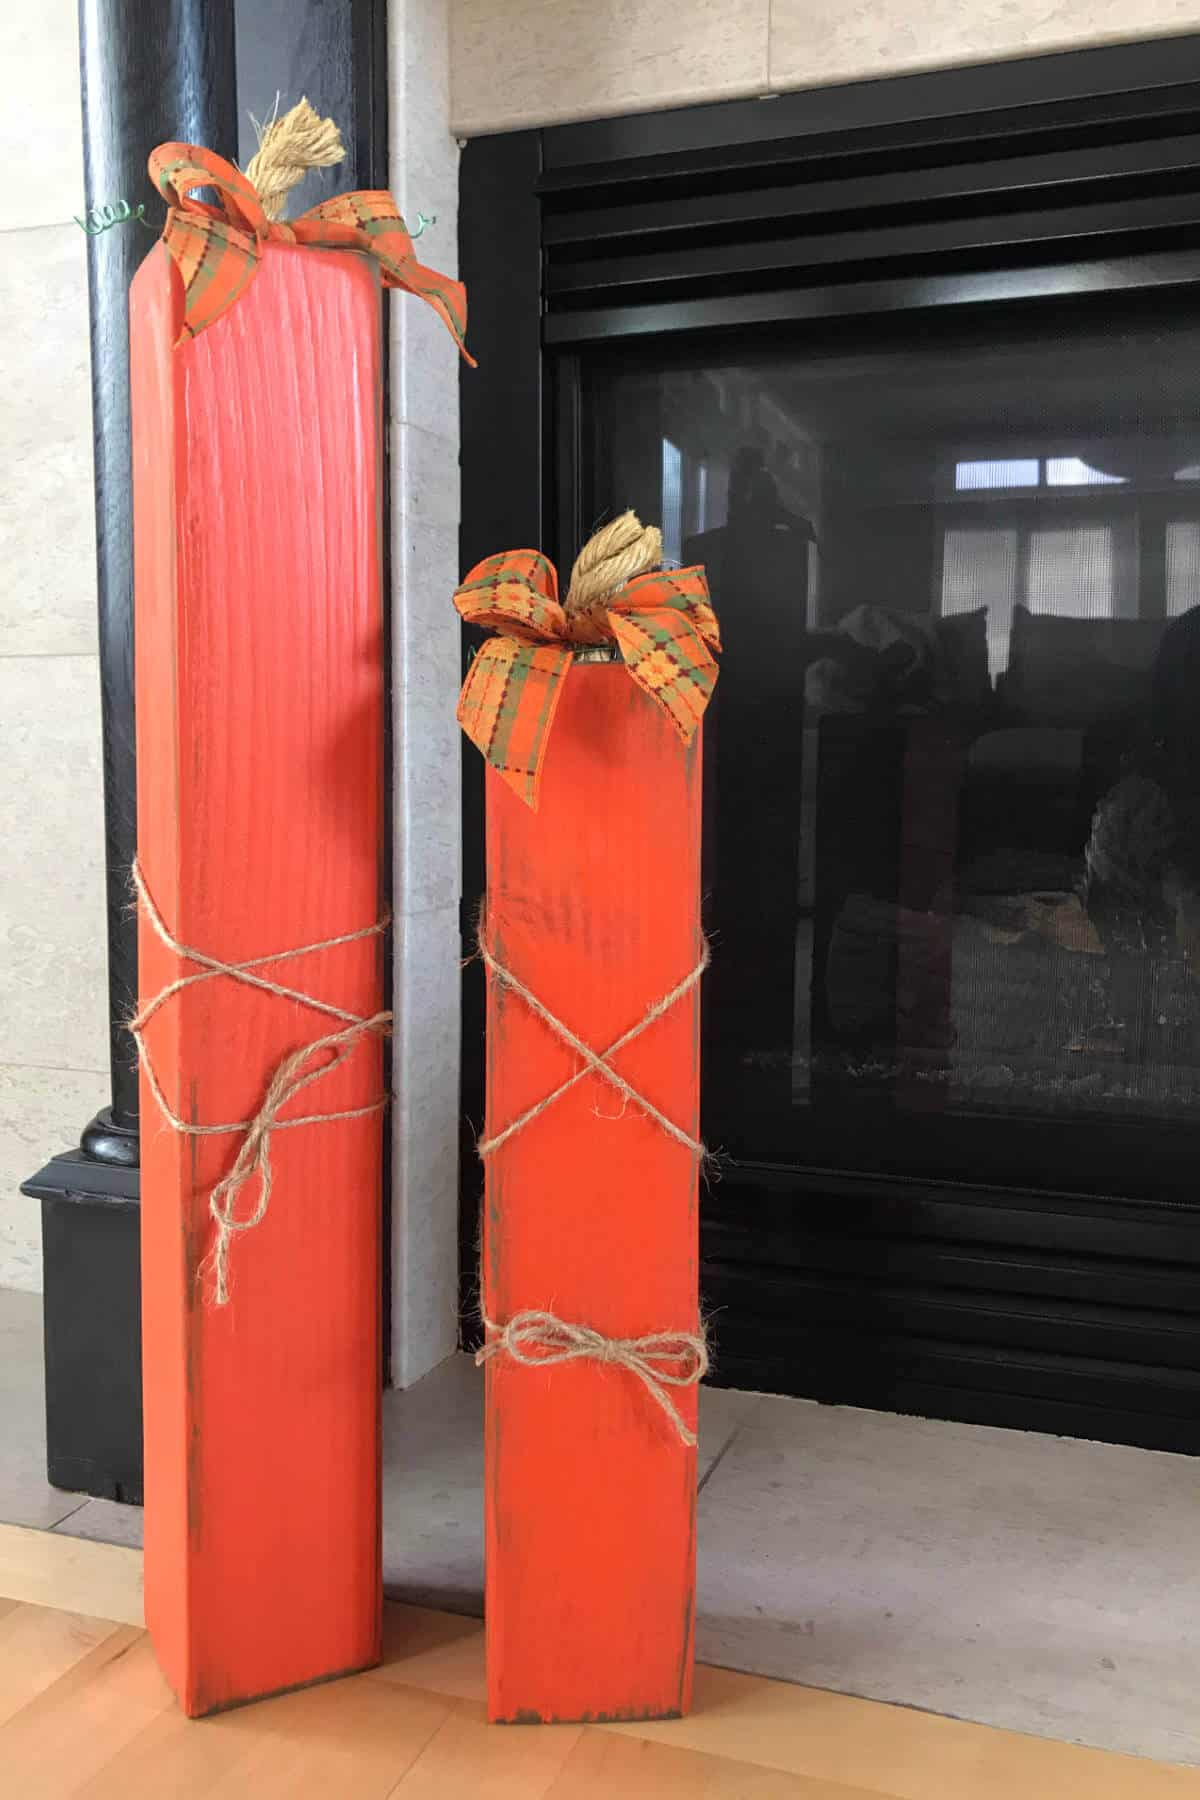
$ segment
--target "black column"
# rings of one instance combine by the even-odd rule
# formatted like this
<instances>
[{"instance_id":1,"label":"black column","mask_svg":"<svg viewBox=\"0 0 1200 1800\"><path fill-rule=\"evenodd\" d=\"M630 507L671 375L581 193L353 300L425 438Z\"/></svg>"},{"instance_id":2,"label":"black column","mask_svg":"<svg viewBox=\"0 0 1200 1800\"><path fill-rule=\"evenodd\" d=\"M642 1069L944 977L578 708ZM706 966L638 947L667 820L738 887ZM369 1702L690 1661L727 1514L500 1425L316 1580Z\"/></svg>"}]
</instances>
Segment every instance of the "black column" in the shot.
<instances>
[{"instance_id":1,"label":"black column","mask_svg":"<svg viewBox=\"0 0 1200 1800\"><path fill-rule=\"evenodd\" d=\"M125 1027L137 994L136 921L129 907L129 871L136 842L129 368L127 296L131 277L153 241L150 231L129 222L88 239L107 888L111 1101L83 1130L79 1148L56 1157L22 1188L43 1202L48 1478L57 1485L115 1498L140 1499L142 1481L138 1197L138 1091L136 1061ZM144 202L146 221L157 232L164 212L146 174L146 156L157 143L173 139L204 144L232 159L237 153L234 0L79 0L87 205Z\"/></svg>"}]
</instances>

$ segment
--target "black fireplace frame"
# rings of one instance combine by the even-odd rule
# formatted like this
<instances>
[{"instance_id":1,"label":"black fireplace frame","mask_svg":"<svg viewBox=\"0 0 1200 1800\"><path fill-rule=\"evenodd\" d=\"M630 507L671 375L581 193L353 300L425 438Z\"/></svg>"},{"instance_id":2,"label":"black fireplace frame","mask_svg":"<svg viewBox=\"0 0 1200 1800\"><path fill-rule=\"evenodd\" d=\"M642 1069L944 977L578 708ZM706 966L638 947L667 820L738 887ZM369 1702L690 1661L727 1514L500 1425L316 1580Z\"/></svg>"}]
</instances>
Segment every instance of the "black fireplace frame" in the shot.
<instances>
[{"instance_id":1,"label":"black fireplace frame","mask_svg":"<svg viewBox=\"0 0 1200 1800\"><path fill-rule=\"evenodd\" d=\"M583 361L600 350L698 342L746 344L775 333L947 308L1104 307L1105 297L1200 289L1200 35L819 89L807 93L509 133L468 143L461 168L460 251L481 374L463 385L462 567L506 545L537 544L567 563L592 522L583 483ZM1084 1193L1052 1178L1038 1191L980 1179L933 1181L742 1160L702 1198L702 1291L716 1328L716 1382L834 1402L1200 1453L1200 1193L1191 1196L1191 1135L1183 1151L1142 1177ZM471 1133L483 1114L483 978L476 964L464 972L462 1271L464 1316L472 1316L481 1181ZM464 755L464 937L468 937L482 890L483 764L469 748Z\"/></svg>"}]
</instances>

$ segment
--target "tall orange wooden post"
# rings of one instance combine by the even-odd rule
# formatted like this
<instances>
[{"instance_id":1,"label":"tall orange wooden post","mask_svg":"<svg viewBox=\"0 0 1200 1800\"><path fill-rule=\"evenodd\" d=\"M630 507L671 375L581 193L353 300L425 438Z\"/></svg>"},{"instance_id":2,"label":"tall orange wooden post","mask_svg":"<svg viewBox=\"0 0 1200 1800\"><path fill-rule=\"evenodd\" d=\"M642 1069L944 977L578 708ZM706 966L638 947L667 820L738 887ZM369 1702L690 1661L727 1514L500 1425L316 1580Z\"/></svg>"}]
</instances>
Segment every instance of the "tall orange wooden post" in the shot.
<instances>
[{"instance_id":1,"label":"tall orange wooden post","mask_svg":"<svg viewBox=\"0 0 1200 1800\"><path fill-rule=\"evenodd\" d=\"M146 1049L167 1107L191 1125L252 1120L283 1057L383 1005L383 941L376 933L289 960L280 953L370 928L382 912L383 630L380 578L380 290L377 269L364 255L270 243L255 278L226 313L194 340L175 347L182 320L182 282L164 245L152 249L131 288L135 504L139 860L146 891L139 945L143 1005L173 981L205 972L179 945L330 1004L343 1018L212 972L161 1004L145 1027ZM375 1663L380 1653L381 1112L286 1128L293 1118L377 1106L384 1082L378 1029L350 1042L344 1062L287 1103L270 1138L271 1204L260 1224L231 1235L226 1305L213 1297L211 1194L234 1161L245 1134L192 1135L172 1128L142 1073L147 1618L163 1668L190 1715ZM252 1214L261 1192L256 1176L237 1197L237 1215Z\"/></svg>"},{"instance_id":2,"label":"tall orange wooden post","mask_svg":"<svg viewBox=\"0 0 1200 1800\"><path fill-rule=\"evenodd\" d=\"M652 699L669 677L668 661L644 669L641 687L622 663L581 661L556 677L557 639L583 636L553 599L554 574L545 560L523 551L480 565L456 598L464 617L501 628L472 666L459 717L491 762L487 780L487 900L479 938L488 971L486 1177L480 1301L487 1329L485 1533L489 1717L507 1721L676 1716L689 1706L693 1661L696 1477L696 1380L704 1365L698 1314L698 996L704 953L699 921L701 756L696 695L716 669L686 618L703 572L630 583L626 612L657 601L648 653L658 656L675 623L706 668L678 686L696 715L685 725ZM526 727L545 742L539 790L522 779ZM532 701L526 682L551 681Z\"/></svg>"},{"instance_id":3,"label":"tall orange wooden post","mask_svg":"<svg viewBox=\"0 0 1200 1800\"><path fill-rule=\"evenodd\" d=\"M486 1409L486 1608L489 1714L495 1720L657 1717L682 1713L690 1703L694 1620L696 1455L628 1369L586 1358L537 1369L500 1355L488 1362ZM490 770L487 797L487 939L494 955L587 1045L604 1050L696 965L699 945L700 743L683 748L669 723L617 664L575 666L566 677L535 814ZM522 1310L543 1309L616 1340L698 1329L698 1158L592 1072L488 1158L483 1249L482 1311L500 1325ZM489 982L487 1130L496 1133L581 1068L581 1059L495 977ZM694 1137L698 1130L698 991L694 988L613 1060L628 1082ZM696 1427L696 1388L669 1390L687 1427Z\"/></svg>"}]
</instances>

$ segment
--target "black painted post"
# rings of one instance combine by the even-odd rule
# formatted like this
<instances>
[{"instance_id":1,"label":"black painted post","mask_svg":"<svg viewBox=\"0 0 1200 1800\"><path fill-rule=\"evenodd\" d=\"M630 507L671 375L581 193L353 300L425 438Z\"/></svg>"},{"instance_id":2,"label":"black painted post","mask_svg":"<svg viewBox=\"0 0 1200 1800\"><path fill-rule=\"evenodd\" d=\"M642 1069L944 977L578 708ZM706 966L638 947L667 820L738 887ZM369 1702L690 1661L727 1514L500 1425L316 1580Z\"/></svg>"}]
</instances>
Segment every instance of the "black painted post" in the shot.
<instances>
[{"instance_id":1,"label":"black painted post","mask_svg":"<svg viewBox=\"0 0 1200 1800\"><path fill-rule=\"evenodd\" d=\"M112 1498L140 1500L142 1483L138 1190L138 1089L136 1060L125 1026L137 993L136 922L129 906L129 872L136 841L131 485L127 297L130 280L154 239L144 227L130 222L88 239L107 882L111 1101L83 1130L79 1149L57 1156L22 1188L43 1202L48 1478L57 1485ZM168 139L202 143L232 159L237 153L234 0L79 0L87 206L144 202L147 222L157 231L164 213L145 172L149 150Z\"/></svg>"}]
</instances>

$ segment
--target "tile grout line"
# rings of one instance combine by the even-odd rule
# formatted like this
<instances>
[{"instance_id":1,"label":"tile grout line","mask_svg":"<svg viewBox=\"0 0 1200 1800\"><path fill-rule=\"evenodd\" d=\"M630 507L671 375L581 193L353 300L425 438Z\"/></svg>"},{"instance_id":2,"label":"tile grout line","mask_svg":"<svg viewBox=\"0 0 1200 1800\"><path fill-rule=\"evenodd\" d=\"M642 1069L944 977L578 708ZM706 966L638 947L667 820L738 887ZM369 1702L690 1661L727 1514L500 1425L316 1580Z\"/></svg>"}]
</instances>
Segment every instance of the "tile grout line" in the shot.
<instances>
[{"instance_id":1,"label":"tile grout line","mask_svg":"<svg viewBox=\"0 0 1200 1800\"><path fill-rule=\"evenodd\" d=\"M743 1426L739 1423L733 1427L729 1437L699 1481L697 1489L697 1500L711 1477L719 1467L733 1446L740 1434Z\"/></svg>"},{"instance_id":2,"label":"tile grout line","mask_svg":"<svg viewBox=\"0 0 1200 1800\"><path fill-rule=\"evenodd\" d=\"M38 232L64 229L73 223L79 230L78 219L71 215L65 219L56 219L0 228L0 238Z\"/></svg>"},{"instance_id":3,"label":"tile grout line","mask_svg":"<svg viewBox=\"0 0 1200 1800\"><path fill-rule=\"evenodd\" d=\"M94 1076L104 1079L108 1078L108 1069L82 1068L69 1065L44 1065L39 1063L16 1061L0 1061L0 1073L9 1070L20 1072L29 1072Z\"/></svg>"},{"instance_id":4,"label":"tile grout line","mask_svg":"<svg viewBox=\"0 0 1200 1800\"><path fill-rule=\"evenodd\" d=\"M60 1517L48 1526L40 1528L51 1532L57 1532L61 1526L74 1517L90 1503L90 1496L83 1496L78 1498L76 1504Z\"/></svg>"},{"instance_id":5,"label":"tile grout line","mask_svg":"<svg viewBox=\"0 0 1200 1800\"><path fill-rule=\"evenodd\" d=\"M66 660L99 662L99 649L50 650L43 651L23 650L0 650L0 660L8 662L39 660Z\"/></svg>"}]
</instances>

